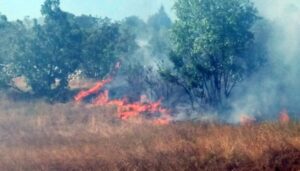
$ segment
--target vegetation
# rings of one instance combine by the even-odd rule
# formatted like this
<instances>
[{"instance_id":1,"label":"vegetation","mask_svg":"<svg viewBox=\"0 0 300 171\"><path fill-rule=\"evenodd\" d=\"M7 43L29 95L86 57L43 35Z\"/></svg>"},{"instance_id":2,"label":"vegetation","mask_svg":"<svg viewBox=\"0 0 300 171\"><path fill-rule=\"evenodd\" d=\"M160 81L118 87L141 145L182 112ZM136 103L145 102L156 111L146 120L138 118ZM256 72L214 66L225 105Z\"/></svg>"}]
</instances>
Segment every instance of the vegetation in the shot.
<instances>
[{"instance_id":1,"label":"vegetation","mask_svg":"<svg viewBox=\"0 0 300 171\"><path fill-rule=\"evenodd\" d=\"M245 126L212 124L193 122L179 122L164 126L155 126L147 121L140 118L134 118L128 121L121 121L115 117L116 113L113 107L89 108L72 104L60 104L50 105L42 102L32 103L12 103L6 100L1 100L0 107L2 111L0 115L0 134L1 138L0 145L0 170L29 170L33 171L42 170L46 171L55 170L145 170L296 170L300 170L300 123L285 124L273 123L264 123Z\"/></svg>"},{"instance_id":2,"label":"vegetation","mask_svg":"<svg viewBox=\"0 0 300 171\"><path fill-rule=\"evenodd\" d=\"M24 67L21 72L25 77L29 86L31 87L34 94L38 96L45 96L52 98L64 97L66 90L68 87L68 76L75 71L79 64L80 54L81 38L82 36L78 28L69 21L67 13L60 10L59 5L59 1L53 0L47 0L42 7L41 11L44 17L44 24L42 25L35 23L32 29L33 35L27 46L23 59L20 64Z\"/></svg>"},{"instance_id":3,"label":"vegetation","mask_svg":"<svg viewBox=\"0 0 300 171\"><path fill-rule=\"evenodd\" d=\"M1 53L2 73L1 77L2 87L12 87L11 79L17 77L24 77L28 86L35 97L47 97L48 100L55 101L66 101L69 97L69 77L79 69L86 78L102 79L110 72L121 54L125 54L133 50L135 45L134 40L134 36L127 34L125 30L121 30L120 25L112 22L108 19L95 18L91 16L82 16L78 17L60 10L60 0L46 0L42 7L41 12L43 16L43 21L33 20L29 20L27 25L23 21L11 22L7 21L6 17L2 16L1 21L2 25L0 34L6 39L2 39Z\"/></svg>"},{"instance_id":4,"label":"vegetation","mask_svg":"<svg viewBox=\"0 0 300 171\"><path fill-rule=\"evenodd\" d=\"M41 8L42 18L36 19L27 18L10 22L5 15L0 15L0 87L1 91L0 106L0 170L16 171L23 170L33 171L38 170L50 171L81 170L218 170L300 170L300 123L292 120L297 117L298 111L292 111L290 116L281 104L291 103L283 97L277 97L281 102L278 106L282 111L279 118L280 122L264 122L245 113L239 113L241 124L222 124L216 119L212 123L210 114L215 112L219 114L228 109L228 104L235 87L243 81L251 80L251 75L258 72L266 61L271 66L272 62L267 61L267 36L270 32L271 22L258 16L257 10L249 0L176 0L174 8L178 14L174 23L162 7L146 21L136 16L131 16L119 21L86 15L77 16L61 9L59 0L45 0ZM73 102L74 93L86 88L92 88L79 93L80 97L90 96L83 102ZM103 106L85 103L94 100L97 92L102 93L96 100ZM135 116L126 120L119 119L121 113ZM201 122L203 112L208 114L208 122ZM186 117L195 114L197 120L185 121ZM288 87L276 86L285 95ZM74 79L85 85L73 86ZM101 82L93 83L104 79L109 82L106 86ZM255 110L262 118L268 115ZM227 119L227 115L222 115L219 119ZM265 72L272 72L274 69L265 70ZM163 107L159 106L162 100ZM269 85L264 85L267 90Z\"/></svg>"},{"instance_id":5,"label":"vegetation","mask_svg":"<svg viewBox=\"0 0 300 171\"><path fill-rule=\"evenodd\" d=\"M118 61L123 65L118 77L125 79L129 87L120 89L127 89L126 94L132 94L134 100L145 93L157 100L163 96L166 104L175 105L189 99L192 105L197 104L203 109L215 109L221 111L226 105L226 101L230 96L235 86L241 81L248 78L250 74L258 70L265 59L261 52L265 42L260 42L255 39L254 34L262 32L260 28L252 29L259 19L256 9L249 0L230 0L226 1L220 0L190 0L186 1L177 0L175 4L177 19L174 25L166 13L163 6L145 22L134 15L121 21L112 22L109 18L99 18L85 15L77 16L61 10L59 0L45 0L41 10L43 18L38 20L26 18L22 21L8 21L5 15L1 15L0 33L3 38L0 43L1 76L0 80L1 86L6 90L10 88L21 90L13 84L13 79L21 77L25 79L28 91L24 92L39 98L44 97L51 101L68 101L72 95L69 82L73 74L80 73L83 78L96 80L100 80L109 75ZM174 103L168 103L177 97L183 97ZM137 92L129 93L133 86Z\"/></svg>"},{"instance_id":6,"label":"vegetation","mask_svg":"<svg viewBox=\"0 0 300 171\"><path fill-rule=\"evenodd\" d=\"M170 59L174 65L172 70L162 69L162 75L169 80L184 87L189 95L192 102L198 102L202 107L204 103L216 109L220 108L224 102L230 95L235 85L252 73L261 65L263 55L258 58L249 54L253 45L254 35L250 30L258 19L257 13L252 3L248 0L204 0L200 1L196 0L178 0L175 4L178 19L173 27L173 41L175 46L170 56Z\"/></svg>"}]
</instances>

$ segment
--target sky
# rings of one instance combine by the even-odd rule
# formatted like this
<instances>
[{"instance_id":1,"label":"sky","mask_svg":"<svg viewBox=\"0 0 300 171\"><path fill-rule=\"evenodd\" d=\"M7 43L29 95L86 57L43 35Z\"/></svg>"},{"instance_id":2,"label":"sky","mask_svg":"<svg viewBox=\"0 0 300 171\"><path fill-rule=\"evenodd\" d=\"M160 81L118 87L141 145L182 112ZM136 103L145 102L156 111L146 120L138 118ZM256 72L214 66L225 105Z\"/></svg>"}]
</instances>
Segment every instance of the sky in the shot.
<instances>
[{"instance_id":1,"label":"sky","mask_svg":"<svg viewBox=\"0 0 300 171\"><path fill-rule=\"evenodd\" d=\"M106 16L115 20L119 20L127 16L136 15L145 20L152 14L156 12L162 4L164 5L167 12L173 19L174 15L174 11L172 10L173 2L175 0L61 0L61 8L65 11L70 12L77 15L85 14L89 15L90 14L94 16L102 17ZM29 16L32 18L37 18L41 16L40 11L41 4L45 1L43 0L0 0L0 13L1 13L7 16L9 20L23 19L25 16Z\"/></svg>"}]
</instances>

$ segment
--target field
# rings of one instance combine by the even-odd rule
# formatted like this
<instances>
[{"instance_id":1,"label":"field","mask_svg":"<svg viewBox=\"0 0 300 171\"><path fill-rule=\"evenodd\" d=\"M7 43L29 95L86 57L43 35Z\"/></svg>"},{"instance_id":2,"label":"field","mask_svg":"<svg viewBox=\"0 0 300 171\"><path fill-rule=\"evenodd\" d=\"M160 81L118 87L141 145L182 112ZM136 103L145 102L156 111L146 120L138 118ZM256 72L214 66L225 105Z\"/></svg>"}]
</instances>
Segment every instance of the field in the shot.
<instances>
[{"instance_id":1,"label":"field","mask_svg":"<svg viewBox=\"0 0 300 171\"><path fill-rule=\"evenodd\" d=\"M102 107L94 108L71 103L50 105L42 102L19 102L13 103L7 100L1 100L0 127L0 171L61 171L70 170L74 171L111 170L204 170L294 170L300 170L300 123L292 122L287 124L273 123L262 123L245 126L235 125L223 125L215 123L180 122L157 126L142 118L134 118L127 121L118 120L114 107Z\"/></svg>"}]
</instances>

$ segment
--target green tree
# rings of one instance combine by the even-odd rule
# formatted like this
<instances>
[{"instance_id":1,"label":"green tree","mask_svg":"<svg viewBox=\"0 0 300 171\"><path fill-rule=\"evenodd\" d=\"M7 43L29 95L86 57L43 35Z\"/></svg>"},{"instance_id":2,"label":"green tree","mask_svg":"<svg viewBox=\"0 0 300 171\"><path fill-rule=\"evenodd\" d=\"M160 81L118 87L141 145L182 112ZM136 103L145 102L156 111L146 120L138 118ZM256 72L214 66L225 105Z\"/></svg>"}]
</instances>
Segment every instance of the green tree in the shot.
<instances>
[{"instance_id":1,"label":"green tree","mask_svg":"<svg viewBox=\"0 0 300 171\"><path fill-rule=\"evenodd\" d=\"M22 54L22 49L18 46L18 42L24 40L26 31L25 27L21 21L16 21L12 22L8 21L6 16L4 15L0 15L0 37L1 35L0 44L0 87L5 89L9 88L13 88L18 89L14 85L12 81L12 79L18 76L18 75L16 71L17 68L15 64L18 55Z\"/></svg>"},{"instance_id":2,"label":"green tree","mask_svg":"<svg viewBox=\"0 0 300 171\"><path fill-rule=\"evenodd\" d=\"M176 0L175 7L177 14L177 20L173 28L172 39L174 44L174 48L170 55L170 59L175 66L171 69L161 69L162 76L167 79L184 87L186 91L189 95L192 102L197 102L202 105L205 104L216 109L220 109L224 100L228 98L236 84L254 71L262 64L262 56L253 56L247 55L253 44L254 36L250 29L258 18L257 12L252 3L248 0Z\"/></svg>"},{"instance_id":3,"label":"green tree","mask_svg":"<svg viewBox=\"0 0 300 171\"><path fill-rule=\"evenodd\" d=\"M98 20L98 26L94 29L85 33L85 38L83 44L83 48L82 55L83 59L81 65L82 70L84 75L90 78L101 79L106 76L118 60L118 55L117 57L118 52L117 45L120 37L119 28L118 24L112 22L108 19Z\"/></svg>"},{"instance_id":4,"label":"green tree","mask_svg":"<svg viewBox=\"0 0 300 171\"><path fill-rule=\"evenodd\" d=\"M0 87L2 88L6 88L9 84L10 80L12 76L11 75L10 63L12 55L11 51L12 49L12 43L11 41L13 37L12 27L12 23L10 23L5 15L0 15L0 37L1 35L0 44L0 71L1 75L0 80Z\"/></svg>"},{"instance_id":5,"label":"green tree","mask_svg":"<svg viewBox=\"0 0 300 171\"><path fill-rule=\"evenodd\" d=\"M107 75L114 67L117 62L121 60L125 60L127 54L132 53L136 47L135 42L135 37L128 32L127 28L122 28L120 24L116 22L112 22L109 18L97 18L94 26L91 25L91 27L83 30L84 34L83 33L84 37L82 45L82 60L80 64L80 68L85 76L89 78L97 79L101 79ZM94 19L89 18L90 22Z\"/></svg>"},{"instance_id":6,"label":"green tree","mask_svg":"<svg viewBox=\"0 0 300 171\"><path fill-rule=\"evenodd\" d=\"M169 29L171 27L172 23L171 19L170 18L165 11L164 7L162 6L161 6L158 12L155 14L149 17L148 21L147 22L148 26L152 29L158 31L164 28Z\"/></svg>"},{"instance_id":7,"label":"green tree","mask_svg":"<svg viewBox=\"0 0 300 171\"><path fill-rule=\"evenodd\" d=\"M75 71L79 65L81 52L80 48L81 44L81 31L76 25L69 21L69 15L61 10L59 7L59 0L46 0L42 7L41 11L44 18L44 22L41 26L36 21L32 29L33 33L28 41L27 45L23 45L26 49L25 53L22 57L20 63L22 75L26 77L28 85L31 87L33 93L37 96L45 96L52 100L65 100L66 94L68 91L68 76Z\"/></svg>"},{"instance_id":8,"label":"green tree","mask_svg":"<svg viewBox=\"0 0 300 171\"><path fill-rule=\"evenodd\" d=\"M164 7L162 5L161 7L157 13L149 17L148 22L147 22L151 35L151 39L150 37L149 43L151 46L151 50L153 55L158 56L165 56L169 53L171 49L170 36L170 32L172 24L172 22L170 18L165 11Z\"/></svg>"},{"instance_id":9,"label":"green tree","mask_svg":"<svg viewBox=\"0 0 300 171\"><path fill-rule=\"evenodd\" d=\"M131 17L126 17L121 23L121 27L123 30L127 30L127 31L131 32L131 34L135 35L135 37L139 39L143 39L147 38L148 34L149 34L148 30L147 25L143 20L136 16L129 16Z\"/></svg>"}]
</instances>

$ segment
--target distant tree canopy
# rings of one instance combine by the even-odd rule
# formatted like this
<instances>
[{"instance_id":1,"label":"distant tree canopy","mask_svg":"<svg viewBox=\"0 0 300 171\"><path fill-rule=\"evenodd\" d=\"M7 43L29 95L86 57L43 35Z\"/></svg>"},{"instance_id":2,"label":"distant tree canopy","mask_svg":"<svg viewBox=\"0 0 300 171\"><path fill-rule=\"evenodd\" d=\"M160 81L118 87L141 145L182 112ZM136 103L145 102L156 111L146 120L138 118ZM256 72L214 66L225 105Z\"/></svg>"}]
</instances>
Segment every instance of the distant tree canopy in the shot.
<instances>
[{"instance_id":1,"label":"distant tree canopy","mask_svg":"<svg viewBox=\"0 0 300 171\"><path fill-rule=\"evenodd\" d=\"M21 74L25 77L28 84L31 88L34 94L38 96L45 96L56 99L65 96L65 94L68 89L68 76L74 72L78 68L81 56L81 43L82 35L79 27L70 21L67 13L60 10L58 0L46 0L42 7L41 11L44 18L44 22L42 25L35 23L32 29L32 35L29 40L20 64L23 68Z\"/></svg>"},{"instance_id":2,"label":"distant tree canopy","mask_svg":"<svg viewBox=\"0 0 300 171\"><path fill-rule=\"evenodd\" d=\"M149 33L148 28L146 24L143 20L136 16L129 16L131 17L127 17L121 22L121 26L123 30L124 29L128 31L132 34L136 36L136 38L140 38L139 39L147 37Z\"/></svg>"},{"instance_id":3,"label":"distant tree canopy","mask_svg":"<svg viewBox=\"0 0 300 171\"><path fill-rule=\"evenodd\" d=\"M262 60L262 56L253 57L248 55L250 48L253 44L254 36L250 30L258 18L257 12L252 3L248 0L176 0L175 7L177 14L177 19L173 27L172 39L174 46L173 50L170 55L170 59L174 66L171 70L163 68L161 72L163 77L168 80L184 87L193 102L197 101L200 104L207 104L211 107L218 108L221 106L225 99L229 97L235 85L260 66Z\"/></svg>"},{"instance_id":4,"label":"distant tree canopy","mask_svg":"<svg viewBox=\"0 0 300 171\"><path fill-rule=\"evenodd\" d=\"M16 65L13 64L17 61L17 56L19 53L21 49L18 45L18 41L21 41L25 39L24 32L27 32L26 31L25 27L21 21L11 22L8 21L6 16L4 15L0 15L0 37L1 35L0 44L0 88L4 88L13 87L15 88L11 82L12 79L17 76L16 69Z\"/></svg>"},{"instance_id":5,"label":"distant tree canopy","mask_svg":"<svg viewBox=\"0 0 300 171\"><path fill-rule=\"evenodd\" d=\"M165 55L163 54L168 54L170 51L170 34L172 23L171 19L170 18L165 11L164 7L162 5L161 7L157 13L149 17L148 21L147 22L149 28L152 33L152 37L151 37L149 42L152 47L152 54L158 56Z\"/></svg>"},{"instance_id":6,"label":"distant tree canopy","mask_svg":"<svg viewBox=\"0 0 300 171\"><path fill-rule=\"evenodd\" d=\"M134 36L120 26L119 22L113 22L106 18L97 18L90 16L75 16L60 9L60 0L46 0L42 6L41 11L43 17L42 21L33 20L33 22L27 21L25 26L21 21L13 22L9 22L4 14L0 16L0 34L2 38L0 41L1 48L0 49L0 70L1 76L0 83L1 87L13 87L12 79L18 77L23 76L31 90L32 94L38 97L47 97L50 101L58 100L63 101L67 100L69 89L69 76L79 69L86 77L96 79L101 79L107 75L111 70L120 56L125 55L135 48Z\"/></svg>"},{"instance_id":7,"label":"distant tree canopy","mask_svg":"<svg viewBox=\"0 0 300 171\"><path fill-rule=\"evenodd\" d=\"M117 46L120 36L119 28L118 24L109 22L111 20L100 20L96 23L100 25L95 28L85 32L84 35L84 40L82 46L82 57L81 68L85 76L92 78L101 79L109 72L111 68L116 62L118 58L118 51Z\"/></svg>"},{"instance_id":8,"label":"distant tree canopy","mask_svg":"<svg viewBox=\"0 0 300 171\"><path fill-rule=\"evenodd\" d=\"M164 7L162 6L161 6L158 12L155 14L149 17L148 21L147 22L150 27L151 29L152 27L152 29L157 31L163 29L161 28L165 28L169 29L171 27L172 23L171 19L170 18L165 11Z\"/></svg>"},{"instance_id":9,"label":"distant tree canopy","mask_svg":"<svg viewBox=\"0 0 300 171\"><path fill-rule=\"evenodd\" d=\"M71 76L78 71L86 78L100 80L107 76L112 70L117 61L123 61L123 67L117 75L128 83L137 98L144 92L150 92L154 98L167 97L177 93L176 97L185 97L181 102L186 100L187 94L192 103L219 109L230 96L233 89L237 84L259 68L264 60L264 55L256 53L265 49L263 45L264 39L255 39L253 31L260 34L266 33L261 29L265 26L264 22L253 27L258 18L256 10L250 0L176 0L174 8L177 14L177 18L174 24L162 7L145 22L136 16L128 17L120 21L113 21L108 18L101 18L88 15L76 16L61 9L59 0L46 0L41 8L42 18L38 20L27 18L21 21L8 21L6 16L0 14L0 88L5 89L11 88L18 89L13 82L15 78L24 78L29 88L29 93L35 97L45 97L51 101L66 101L70 95L69 81ZM167 62L158 67L154 66L159 60ZM160 76L156 68L160 68Z\"/></svg>"}]
</instances>

